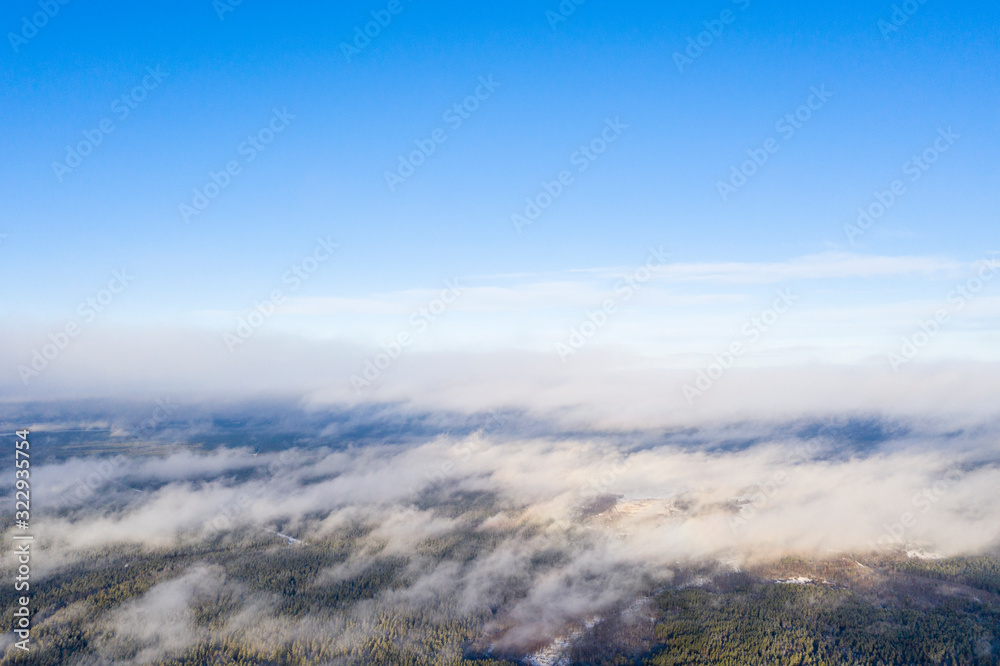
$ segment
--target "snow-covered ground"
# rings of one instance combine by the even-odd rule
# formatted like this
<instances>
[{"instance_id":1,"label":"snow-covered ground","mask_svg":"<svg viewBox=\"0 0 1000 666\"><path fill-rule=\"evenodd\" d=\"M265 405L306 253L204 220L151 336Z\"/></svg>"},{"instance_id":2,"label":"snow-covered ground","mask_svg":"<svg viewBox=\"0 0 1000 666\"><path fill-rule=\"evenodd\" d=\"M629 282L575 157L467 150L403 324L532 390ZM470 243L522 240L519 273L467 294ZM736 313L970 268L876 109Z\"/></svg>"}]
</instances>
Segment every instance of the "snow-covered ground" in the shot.
<instances>
[{"instance_id":1,"label":"snow-covered ground","mask_svg":"<svg viewBox=\"0 0 1000 666\"><path fill-rule=\"evenodd\" d=\"M774 580L775 583L784 584L807 585L814 585L819 584L836 587L825 578L815 579L803 576L796 576L787 578Z\"/></svg>"},{"instance_id":2,"label":"snow-covered ground","mask_svg":"<svg viewBox=\"0 0 1000 666\"><path fill-rule=\"evenodd\" d=\"M814 579L800 576L783 579L775 579L775 583L790 584L797 584L801 585L810 584L814 584Z\"/></svg>"},{"instance_id":3,"label":"snow-covered ground","mask_svg":"<svg viewBox=\"0 0 1000 666\"><path fill-rule=\"evenodd\" d=\"M567 653L574 642L580 638L585 632L602 620L598 616L588 620L584 623L584 627L571 633L567 636L556 638L550 645L527 657L525 663L531 666L567 666L571 663Z\"/></svg>"}]
</instances>

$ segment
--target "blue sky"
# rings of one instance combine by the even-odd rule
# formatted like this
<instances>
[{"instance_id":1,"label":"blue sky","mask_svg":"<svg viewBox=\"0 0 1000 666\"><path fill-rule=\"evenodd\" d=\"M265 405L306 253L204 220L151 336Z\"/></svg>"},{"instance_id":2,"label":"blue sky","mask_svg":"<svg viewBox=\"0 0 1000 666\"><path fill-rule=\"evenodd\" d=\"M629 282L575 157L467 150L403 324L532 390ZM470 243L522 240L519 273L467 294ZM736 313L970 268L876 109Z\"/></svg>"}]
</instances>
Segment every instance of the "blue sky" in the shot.
<instances>
[{"instance_id":1,"label":"blue sky","mask_svg":"<svg viewBox=\"0 0 1000 666\"><path fill-rule=\"evenodd\" d=\"M998 249L996 196L999 8L993 3L927 1L896 30L884 35L879 22L892 20L893 2L803 4L760 0L718 1L677 8L663 3L584 3L552 27L559 2L469 3L400 0L401 11L349 60L340 46L389 2L300 3L292 7L246 0L220 16L212 1L181 2L165 7L69 2L28 40L10 43L40 4L19 0L0 11L3 104L0 173L2 253L11 268L2 288L2 314L43 325L62 322L124 266L138 279L108 312L106 323L212 327L268 294L321 237L331 237L340 251L293 294L297 299L418 300L458 276L483 289L578 280L578 269L632 270L653 246L665 246L679 266L737 263L757 268L819 256L923 257L938 262L936 269L830 277L822 270L799 289L830 308L940 301L967 267ZM398 325L289 318L276 330L358 342ZM853 245L843 229L895 179L906 180L906 193ZM572 170L573 181L533 224L517 232L510 219L563 170ZM178 209L234 158L242 170L205 210L185 223ZM383 174L440 127L448 138L393 192ZM773 137L779 149L725 202L716 184ZM80 165L58 178L52 166L104 120L115 127ZM599 136L608 118L628 126L583 173L572 164L577 149ZM958 138L915 183L904 176L904 163L929 148L948 127ZM243 141L267 126L276 108L294 116L251 163L238 151ZM813 88L833 93L792 136L782 137L775 124L807 102ZM770 286L756 289L731 288L730 329L770 297ZM476 91L482 77L500 84L458 128L449 125L444 113ZM124 118L113 102L142 83L151 67L166 74ZM720 16L729 21L680 72L674 57ZM673 295L706 296L709 291L670 285Z\"/></svg>"}]
</instances>

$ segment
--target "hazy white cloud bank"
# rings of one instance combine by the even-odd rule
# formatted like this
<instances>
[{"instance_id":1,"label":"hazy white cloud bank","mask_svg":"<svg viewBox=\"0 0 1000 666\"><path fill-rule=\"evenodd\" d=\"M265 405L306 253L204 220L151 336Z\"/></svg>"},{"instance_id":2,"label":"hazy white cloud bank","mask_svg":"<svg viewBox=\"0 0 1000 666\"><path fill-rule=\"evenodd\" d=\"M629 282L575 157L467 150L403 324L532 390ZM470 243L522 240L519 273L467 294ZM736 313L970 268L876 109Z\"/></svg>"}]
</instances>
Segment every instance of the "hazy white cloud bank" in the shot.
<instances>
[{"instance_id":1,"label":"hazy white cloud bank","mask_svg":"<svg viewBox=\"0 0 1000 666\"><path fill-rule=\"evenodd\" d=\"M68 338L63 329L75 316L39 322L26 317L0 328L1 395L10 399L63 396L147 394L150 390L229 394L321 392L350 400L357 387L350 382L383 352L393 358L378 367L365 393L429 394L409 388L410 383L435 379L445 370L457 370L454 381L505 382L504 369L520 374L544 367L546 384L579 384L580 374L607 374L613 383L620 368L630 372L629 383L665 389L659 372L703 368L735 343L743 345L733 368L842 365L883 369L895 374L942 363L1000 362L998 263L993 255L969 262L933 257L891 257L828 253L769 263L650 263L640 255L635 266L564 272L559 275L461 278L454 290L442 286L349 298L339 295L300 297L250 319L250 311L225 309L189 314L170 326L111 310ZM902 368L891 366L890 357L916 336L918 349ZM520 385L516 391L533 400L539 391Z\"/></svg>"},{"instance_id":2,"label":"hazy white cloud bank","mask_svg":"<svg viewBox=\"0 0 1000 666\"><path fill-rule=\"evenodd\" d=\"M886 424L881 437L850 437L818 431L808 435L802 423L748 422L713 428L637 433L554 434L546 437L520 436L514 431L432 436L419 444L318 446L259 451L249 446L202 451L165 448L160 455L127 456L110 471L98 460L73 460L37 466L32 483L37 490L35 532L44 552L33 569L39 583L113 545L145 551L251 537L273 538L273 549L309 549L355 525L366 528L344 560L319 572L309 585L331 586L360 577L375 561L403 561L400 575L405 582L332 618L291 621L276 611L277 601L266 594L252 593L209 562L177 573L100 621L100 653L121 663L147 663L177 654L204 639L208 630L193 621L196 607L231 602L236 609L212 635L233 635L262 647L292 635L321 635L345 648L375 631L380 608L472 613L503 608L486 626L497 649L526 649L560 634L569 625L632 603L685 567L731 570L771 561L788 554L825 558L847 554L861 558L916 549L946 555L979 553L1000 547L1000 449L996 422L970 419L964 423L936 418ZM71 491L93 469L105 470L92 494L79 497ZM284 546L277 533L302 541ZM2 567L15 566L8 554Z\"/></svg>"},{"instance_id":3,"label":"hazy white cloud bank","mask_svg":"<svg viewBox=\"0 0 1000 666\"><path fill-rule=\"evenodd\" d=\"M165 330L95 324L26 383L14 371L0 379L0 394L12 412L24 400L39 400L36 434L107 428L106 455L35 464L32 473L38 542L45 554L32 567L41 582L113 546L149 551L264 535L305 550L358 525L364 530L343 560L322 570L310 584L326 587L360 577L374 561L399 561L405 583L351 608L351 617L290 623L274 612L275 599L249 594L211 563L199 564L146 591L100 627L102 652L123 663L146 663L178 654L204 637L191 608L223 597L241 600L221 632L266 644L266 636L323 633L348 646L371 632L379 608L504 609L489 625L498 646L525 646L558 634L564 626L648 594L649 580L666 581L683 566L741 568L793 553L822 557L920 550L951 556L1000 548L1000 435L996 407L1000 366L983 349L996 349L995 301L983 295L899 369L884 358L946 292L924 299L900 298L887 305L808 302L808 294L757 339L748 340L741 325L770 305L777 282L914 275L948 286L967 267L944 261L824 255L775 265L668 266L658 271L636 297L644 307L625 308L565 360L552 350L615 285L559 281L471 288L458 305L358 388L352 381L407 322L405 316L362 345L340 332L325 336L290 324L296 317L331 317L350 310L394 318L431 293L421 292L359 304L342 300L299 301L231 354L212 327ZM268 398L282 400L303 412L233 432L218 449L213 416L233 404ZM158 413L140 407L56 419L57 403L92 397L161 400ZM46 330L4 329L0 360L9 369L27 361ZM489 326L462 317L543 311L552 307L564 316ZM734 340L748 349L708 382L702 376ZM876 424L874 437L821 427L837 419ZM180 406L203 402L202 423L165 398ZM711 294L678 290L681 284L715 285ZM338 409L344 418L307 420ZM71 604L53 622L81 611Z\"/></svg>"},{"instance_id":4,"label":"hazy white cloud bank","mask_svg":"<svg viewBox=\"0 0 1000 666\"><path fill-rule=\"evenodd\" d=\"M996 431L959 436L912 434L882 446L851 452L832 439L771 438L735 448L725 443L694 448L671 445L630 447L598 437L493 440L487 433L458 438L441 437L417 446L369 447L339 451L319 449L252 455L248 449L225 449L199 456L184 451L162 458L134 461L81 502L67 492L80 477L82 464L41 465L36 472L39 509L56 512L37 524L40 535L55 553L72 553L119 542L163 546L177 539L192 541L234 528L278 529L308 542L353 521L374 525L369 539L379 553L407 554L423 541L468 526L464 518L439 513L420 499L430 492L489 494L498 498L494 515L476 518L487 527L531 523L587 543L586 552L626 561L661 565L680 560L706 558L748 560L788 552L835 552L862 551L923 543L943 554L971 552L997 545L1000 538L1000 466ZM600 504L608 496L618 498L617 507ZM604 513L600 518L580 518L588 512ZM901 535L893 533L896 523L904 523Z\"/></svg>"}]
</instances>

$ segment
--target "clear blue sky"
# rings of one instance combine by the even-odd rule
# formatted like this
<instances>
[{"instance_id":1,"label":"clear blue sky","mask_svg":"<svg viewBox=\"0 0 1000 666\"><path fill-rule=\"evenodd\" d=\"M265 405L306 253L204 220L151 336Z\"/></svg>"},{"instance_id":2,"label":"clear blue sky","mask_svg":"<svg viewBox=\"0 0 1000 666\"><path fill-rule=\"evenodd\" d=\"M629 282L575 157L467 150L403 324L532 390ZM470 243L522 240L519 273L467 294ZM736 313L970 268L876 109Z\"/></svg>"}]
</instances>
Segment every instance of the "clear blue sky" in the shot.
<instances>
[{"instance_id":1,"label":"clear blue sky","mask_svg":"<svg viewBox=\"0 0 1000 666\"><path fill-rule=\"evenodd\" d=\"M245 0L220 20L211 0L165 4L72 1L15 50L8 35L0 49L2 97L0 252L6 265L1 314L60 319L125 265L139 276L136 288L115 316L155 320L198 310L240 309L267 292L290 266L310 252L317 235L331 235L341 253L298 293L302 296L350 297L437 285L449 277L634 265L650 244L667 244L677 262L770 262L833 250L897 256L943 256L969 262L998 247L996 177L1000 7L996 3L929 0L898 30L884 37L877 22L891 19L893 2L800 3L778 2L635 3L585 2L553 29L546 14L558 1L483 3L401 0L402 11L348 63L340 46L388 2L280 3ZM942 126L962 136L854 247L848 243L842 227L897 177L906 161L932 144ZM609 117L629 126L533 225L516 234L509 218L569 163L574 150L598 135ZM729 201L722 202L715 184L776 132L775 123L823 84L834 94ZM190 225L182 221L177 208L238 154L238 145L267 124L275 107L296 117ZM393 193L383 173L439 127L449 138ZM107 118L115 128L82 164L58 180L51 165ZM680 73L673 56L726 9L736 18ZM442 116L490 74L501 86L456 130ZM158 65L168 75L123 119L111 105ZM14 0L0 10L3 33L21 33L22 18L40 11L37 2Z\"/></svg>"}]
</instances>

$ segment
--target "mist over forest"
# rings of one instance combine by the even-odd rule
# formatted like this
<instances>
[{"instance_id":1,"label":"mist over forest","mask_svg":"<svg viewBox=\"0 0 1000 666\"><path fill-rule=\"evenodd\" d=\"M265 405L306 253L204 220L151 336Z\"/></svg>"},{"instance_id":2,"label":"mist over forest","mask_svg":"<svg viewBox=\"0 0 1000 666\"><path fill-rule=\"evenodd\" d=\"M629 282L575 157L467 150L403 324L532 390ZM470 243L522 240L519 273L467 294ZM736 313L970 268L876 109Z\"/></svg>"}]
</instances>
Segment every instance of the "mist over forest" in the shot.
<instances>
[{"instance_id":1,"label":"mist over forest","mask_svg":"<svg viewBox=\"0 0 1000 666\"><path fill-rule=\"evenodd\" d=\"M718 623L722 617L687 617L698 594L716 599L709 608L763 604L764 623L818 623L804 643L783 648L803 656L863 663L872 637L821 631L819 618L794 618L787 613L803 604L818 613L919 613L924 623L955 614L976 631L900 638L897 649L932 649L965 656L955 663L990 663L998 635L1000 508L991 500L1000 480L996 422L950 428L936 420L885 420L872 416L634 430L560 429L559 425L517 411L460 414L414 411L393 405L318 409L288 400L259 400L251 404L80 401L72 404L26 403L4 424L30 423L34 450L35 533L44 546L34 554L39 650L28 663L563 663L584 651L594 663L674 663L697 622ZM7 573L14 575L16 561L5 555ZM7 658L18 659L8 639Z\"/></svg>"}]
</instances>

